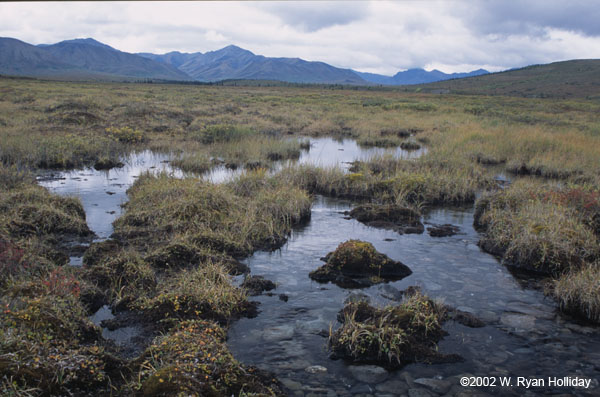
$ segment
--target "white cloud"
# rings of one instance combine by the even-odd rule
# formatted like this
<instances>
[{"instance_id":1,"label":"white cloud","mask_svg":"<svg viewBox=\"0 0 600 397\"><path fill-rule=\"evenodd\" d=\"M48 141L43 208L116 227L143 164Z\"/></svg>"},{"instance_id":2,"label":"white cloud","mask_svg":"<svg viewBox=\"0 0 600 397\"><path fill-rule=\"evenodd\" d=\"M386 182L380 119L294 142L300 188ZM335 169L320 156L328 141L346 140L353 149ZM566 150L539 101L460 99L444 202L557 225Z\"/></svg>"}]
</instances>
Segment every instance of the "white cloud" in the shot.
<instances>
[{"instance_id":1,"label":"white cloud","mask_svg":"<svg viewBox=\"0 0 600 397\"><path fill-rule=\"evenodd\" d=\"M0 3L0 36L14 37L33 44L48 43L79 37L91 37L123 51L164 53L175 50L184 52L209 51L233 44L266 56L298 57L309 60L326 62L335 66L391 75L400 70L416 67L437 68L446 72L467 71L481 67L494 70L575 58L600 58L600 10L592 1L577 0L567 3L552 0L512 1L464 1L341 2L155 2Z\"/></svg>"}]
</instances>

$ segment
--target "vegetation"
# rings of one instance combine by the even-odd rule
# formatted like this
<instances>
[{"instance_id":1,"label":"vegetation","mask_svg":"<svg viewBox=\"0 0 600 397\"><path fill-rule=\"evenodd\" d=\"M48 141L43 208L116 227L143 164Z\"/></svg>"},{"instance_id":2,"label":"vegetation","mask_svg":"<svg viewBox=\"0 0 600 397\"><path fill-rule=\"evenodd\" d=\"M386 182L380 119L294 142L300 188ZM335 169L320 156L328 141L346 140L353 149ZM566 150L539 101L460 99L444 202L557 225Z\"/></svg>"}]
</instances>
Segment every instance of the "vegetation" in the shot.
<instances>
[{"instance_id":1,"label":"vegetation","mask_svg":"<svg viewBox=\"0 0 600 397\"><path fill-rule=\"evenodd\" d=\"M245 289L232 286L229 275L248 270L237 260L259 249L274 249L284 243L292 227L310 217L311 194L350 198L360 201L348 215L371 225L393 217L393 228L422 228L419 217L435 205L476 203L476 224L484 233L480 246L514 266L539 272L554 279L548 291L562 310L595 322L600 322L598 276L600 253L600 104L595 97L575 100L445 95L373 89L349 90L331 86L210 86L55 82L0 78L0 302L4 314L0 319L0 393L18 395L119 394L149 394L172 390L187 394L278 395L281 388L268 376L234 361L224 342L228 321L254 312ZM70 248L91 238L79 200L53 195L35 184L35 174L47 170L89 166L104 169L121 166L129 152L147 149L172 153L174 167L200 175L218 166L246 169L227 183L213 184L198 176L142 175L128 192L129 200L110 240L92 244L85 254L83 268L66 267ZM415 360L436 361L435 345L441 336L442 308L419 294L410 296L398 307L375 309L356 303L343 310L343 326L331 333L330 348L338 355L355 362L375 362L393 369ZM350 169L290 163L310 147L306 139L322 136L353 139L365 146L424 148L420 157L412 159L377 156L353 163ZM385 280L385 259L367 243L348 241L328 256L326 265L345 286L358 287ZM149 331L139 357L123 357L86 318L104 304ZM513 183L501 190L493 177L502 173L510 175Z\"/></svg>"},{"instance_id":2,"label":"vegetation","mask_svg":"<svg viewBox=\"0 0 600 397\"><path fill-rule=\"evenodd\" d=\"M450 91L454 93L488 95L497 95L520 96L534 98L582 98L589 97L598 98L598 94L594 87L598 84L598 73L600 69L600 61L595 59L556 62L548 64L534 65L519 69L464 79L458 79L411 87L411 89L420 89L430 92Z\"/></svg>"},{"instance_id":3,"label":"vegetation","mask_svg":"<svg viewBox=\"0 0 600 397\"><path fill-rule=\"evenodd\" d=\"M344 288L361 287L368 286L388 280L397 280L406 277L412 273L410 269L400 262L391 259L385 255L377 252L371 243L357 240L349 240L340 244L335 251L329 253L322 259L327 263L308 275L313 279L320 282L326 282L331 281Z\"/></svg>"},{"instance_id":4,"label":"vegetation","mask_svg":"<svg viewBox=\"0 0 600 397\"><path fill-rule=\"evenodd\" d=\"M351 362L362 363L375 363L391 369L398 368L415 361L424 362L450 362L458 360L458 356L453 355L447 356L437 352L437 343L444 334L441 327L445 317L445 308L431 300L417 291L413 291L399 306L389 306L379 309L371 307L364 301L348 303L339 314L338 318L342 323L341 327L334 331L330 329L329 347L335 356Z\"/></svg>"},{"instance_id":5,"label":"vegetation","mask_svg":"<svg viewBox=\"0 0 600 397\"><path fill-rule=\"evenodd\" d=\"M600 222L600 194L596 187L547 183L531 180L523 179L517 181L506 190L482 197L477 203L476 225L486 231L486 235L481 241L482 248L504 258L505 262L519 268L552 275L557 278L554 282L550 294L556 297L562 310L598 323L598 303L600 299L600 289L598 285L598 260L600 256Z\"/></svg>"}]
</instances>

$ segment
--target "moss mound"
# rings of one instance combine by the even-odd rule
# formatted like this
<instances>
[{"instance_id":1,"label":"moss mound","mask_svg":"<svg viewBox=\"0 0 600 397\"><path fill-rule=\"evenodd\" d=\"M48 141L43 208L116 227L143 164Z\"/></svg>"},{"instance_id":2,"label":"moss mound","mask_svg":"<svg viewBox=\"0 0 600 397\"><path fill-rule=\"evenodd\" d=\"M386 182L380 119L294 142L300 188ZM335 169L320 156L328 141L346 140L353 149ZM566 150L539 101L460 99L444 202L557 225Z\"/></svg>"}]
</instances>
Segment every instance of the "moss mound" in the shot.
<instances>
[{"instance_id":1,"label":"moss mound","mask_svg":"<svg viewBox=\"0 0 600 397\"><path fill-rule=\"evenodd\" d=\"M398 280L412 274L412 271L405 265L398 261L394 261L385 255L376 251L371 243L358 240L349 240L337 246L336 250L326 255L323 259L326 264L309 274L311 278L319 282L333 282L341 287L348 288L364 287L385 281Z\"/></svg>"},{"instance_id":2,"label":"moss mound","mask_svg":"<svg viewBox=\"0 0 600 397\"><path fill-rule=\"evenodd\" d=\"M420 214L412 209L393 204L380 205L374 204L364 204L354 208L347 214L351 217L369 226L390 229L394 230L401 234L418 233L423 233L424 229L424 225L420 221Z\"/></svg>"},{"instance_id":3,"label":"moss mound","mask_svg":"<svg viewBox=\"0 0 600 397\"><path fill-rule=\"evenodd\" d=\"M410 295L398 306L388 306L381 309L374 308L364 301L347 303L338 316L338 320L342 323L341 327L331 333L329 339L328 346L335 358L342 358L353 363L371 363L383 366L390 369L396 369L413 362L425 362L429 363L454 362L461 359L457 355L443 355L437 351L437 343L445 334L441 327L445 317L445 308L416 291Z\"/></svg>"},{"instance_id":4,"label":"moss mound","mask_svg":"<svg viewBox=\"0 0 600 397\"><path fill-rule=\"evenodd\" d=\"M175 395L198 395L202 396L247 395L276 396L283 395L280 385L269 376L253 368L244 367L233 358L225 343L227 333L215 323L204 321L187 321L180 324L168 334L157 339L136 362L137 382L128 385L134 394L144 396Z\"/></svg>"},{"instance_id":5,"label":"moss mound","mask_svg":"<svg viewBox=\"0 0 600 397\"><path fill-rule=\"evenodd\" d=\"M6 230L8 234L20 237L37 236L57 234L83 236L88 236L92 234L86 223L84 210L78 199L53 195L43 188L33 185L22 189L16 189L0 192L0 229Z\"/></svg>"}]
</instances>

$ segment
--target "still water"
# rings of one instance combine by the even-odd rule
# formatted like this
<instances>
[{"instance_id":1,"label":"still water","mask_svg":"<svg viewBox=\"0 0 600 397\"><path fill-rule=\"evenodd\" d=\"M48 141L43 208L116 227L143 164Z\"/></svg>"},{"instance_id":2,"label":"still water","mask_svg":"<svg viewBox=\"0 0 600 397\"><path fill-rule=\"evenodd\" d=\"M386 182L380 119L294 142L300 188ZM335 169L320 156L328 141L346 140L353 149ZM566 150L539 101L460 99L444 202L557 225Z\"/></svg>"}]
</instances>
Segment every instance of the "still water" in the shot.
<instances>
[{"instance_id":1,"label":"still water","mask_svg":"<svg viewBox=\"0 0 600 397\"><path fill-rule=\"evenodd\" d=\"M258 252L246 260L254 275L262 275L278 284L275 296L258 296L261 312L256 318L238 320L230 327L228 343L237 360L274 372L292 394L297 396L324 395L415 395L424 396L472 392L505 395L560 393L579 395L597 395L600 369L600 335L598 328L579 325L556 312L555 304L539 290L529 287L527 281L513 275L492 256L481 251L476 244L480 235L472 228L473 208L437 209L427 212L423 221L438 224L451 224L460 227L460 233L452 237L434 238L425 233L421 235L399 235L394 232L371 228L345 218L342 212L352 208L352 202L317 197L314 203L310 223L294 229L287 244L275 252ZM329 326L336 327L336 315L350 294L363 293L375 304L393 303L389 298L410 285L418 285L427 294L449 305L474 314L487 323L484 328L472 329L451 322L444 325L448 334L439 345L440 352L461 354L465 359L463 363L436 365L412 364L397 371L372 377L365 366L352 366L328 358L326 343ZM105 171L89 169L44 175L39 184L58 194L79 196L86 212L88 224L100 241L112 234L112 223L122 212L121 205L127 201L126 191L141 173L163 171L181 178L183 174L169 165L170 156L146 151L130 155L124 168ZM359 239L371 242L380 251L410 267L414 274L400 281L374 286L360 291L343 289L331 284L319 284L309 279L308 273L321 265L320 258L347 239ZM406 152L400 149L363 149L351 140L339 141L329 138L311 139L311 151L303 152L298 162L326 166L338 165L346 169L351 161L387 153L396 157L413 158L421 155L423 151ZM459 377L464 375L492 376L540 378L574 376L593 379L591 390L568 388L464 388L459 385ZM104 330L104 336L124 345L137 334L134 326L112 331ZM217 168L204 176L216 183L226 181L240 172ZM93 318L97 323L112 316L105 306ZM81 258L72 257L71 264L80 265ZM287 303L277 298L279 294L288 295Z\"/></svg>"}]
</instances>

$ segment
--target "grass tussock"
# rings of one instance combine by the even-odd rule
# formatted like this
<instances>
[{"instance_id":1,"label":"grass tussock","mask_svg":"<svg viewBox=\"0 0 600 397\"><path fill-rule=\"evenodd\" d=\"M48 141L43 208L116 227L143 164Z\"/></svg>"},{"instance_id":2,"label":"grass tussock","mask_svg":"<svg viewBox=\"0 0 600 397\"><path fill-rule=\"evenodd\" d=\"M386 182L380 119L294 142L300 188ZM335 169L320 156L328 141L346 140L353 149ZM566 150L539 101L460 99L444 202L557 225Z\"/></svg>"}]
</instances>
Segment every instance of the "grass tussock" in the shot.
<instances>
[{"instance_id":1,"label":"grass tussock","mask_svg":"<svg viewBox=\"0 0 600 397\"><path fill-rule=\"evenodd\" d=\"M559 303L561 310L596 323L600 323L600 267L598 261L584 266L567 274L563 275L554 281L551 294L556 298Z\"/></svg>"},{"instance_id":2,"label":"grass tussock","mask_svg":"<svg viewBox=\"0 0 600 397\"><path fill-rule=\"evenodd\" d=\"M127 371L120 361L109 353L103 345L99 329L89 322L86 311L79 298L81 284L72 270L61 267L47 269L38 275L13 279L1 289L0 300L3 314L0 318L0 371L6 380L12 381L3 385L18 394L29 389L33 395L54 394L86 393L90 390L107 393L110 389L110 377L116 380ZM116 369L121 363L121 370Z\"/></svg>"},{"instance_id":3,"label":"grass tussock","mask_svg":"<svg viewBox=\"0 0 600 397\"><path fill-rule=\"evenodd\" d=\"M17 236L24 236L58 234L69 234L83 236L92 234L85 221L85 213L79 200L71 197L62 197L50 194L47 190L35 185L30 185L21 189L13 189L0 192L0 232Z\"/></svg>"},{"instance_id":4,"label":"grass tussock","mask_svg":"<svg viewBox=\"0 0 600 397\"><path fill-rule=\"evenodd\" d=\"M487 232L480 244L486 250L501 256L509 263L522 268L539 272L557 274L582 265L587 262L595 260L600 254L600 249L597 232L590 225L592 207L581 203L580 196L585 194L580 189L522 181L519 181L507 189L484 197L477 203L476 224ZM591 198L596 196L591 192Z\"/></svg>"},{"instance_id":5,"label":"grass tussock","mask_svg":"<svg viewBox=\"0 0 600 397\"><path fill-rule=\"evenodd\" d=\"M409 296L398 306L387 306L381 309L377 309L370 306L364 301L347 304L341 312L338 319L343 323L339 329L330 331L329 347L336 356L352 362L363 363L374 363L393 369L401 367L412 362L439 362L453 358L445 357L436 351L436 344L444 334L441 328L445 315L445 309L418 291Z\"/></svg>"},{"instance_id":6,"label":"grass tussock","mask_svg":"<svg viewBox=\"0 0 600 397\"><path fill-rule=\"evenodd\" d=\"M156 340L136 362L137 378L128 385L133 394L148 395L176 394L210 396L235 395L250 395L273 396L283 395L279 385L271 378L267 378L254 368L246 368L236 361L225 345L226 333L217 324L205 321L186 321L181 323L166 335Z\"/></svg>"},{"instance_id":7,"label":"grass tussock","mask_svg":"<svg viewBox=\"0 0 600 397\"><path fill-rule=\"evenodd\" d=\"M227 185L217 185L195 178L177 179L162 175L142 175L128 192L130 199L126 206L127 212L115 222L115 233L120 236L154 241L159 245L178 235L185 235L198 245L237 256L247 255L255 249L278 246L285 239L293 224L305 219L310 213L310 200L306 194L297 188L282 185L266 176L265 171L249 172ZM248 180L255 180L255 184L248 186Z\"/></svg>"},{"instance_id":8,"label":"grass tussock","mask_svg":"<svg viewBox=\"0 0 600 397\"><path fill-rule=\"evenodd\" d=\"M154 296L141 298L135 303L136 309L155 320L192 319L197 318L210 319L224 324L230 319L251 310L252 306L248 301L244 291L232 285L226 269L218 263L206 263L196 268L178 272L161 284Z\"/></svg>"},{"instance_id":9,"label":"grass tussock","mask_svg":"<svg viewBox=\"0 0 600 397\"><path fill-rule=\"evenodd\" d=\"M372 200L381 203L393 203L418 207L423 205L456 204L474 201L476 192L482 188L491 185L491 178L480 168L467 166L465 163L433 160L427 156L415 161L399 160L386 157L376 157L364 162L355 162L349 174L340 168L321 168L309 165L292 166L284 169L279 173L278 177L310 192L333 196Z\"/></svg>"}]
</instances>

